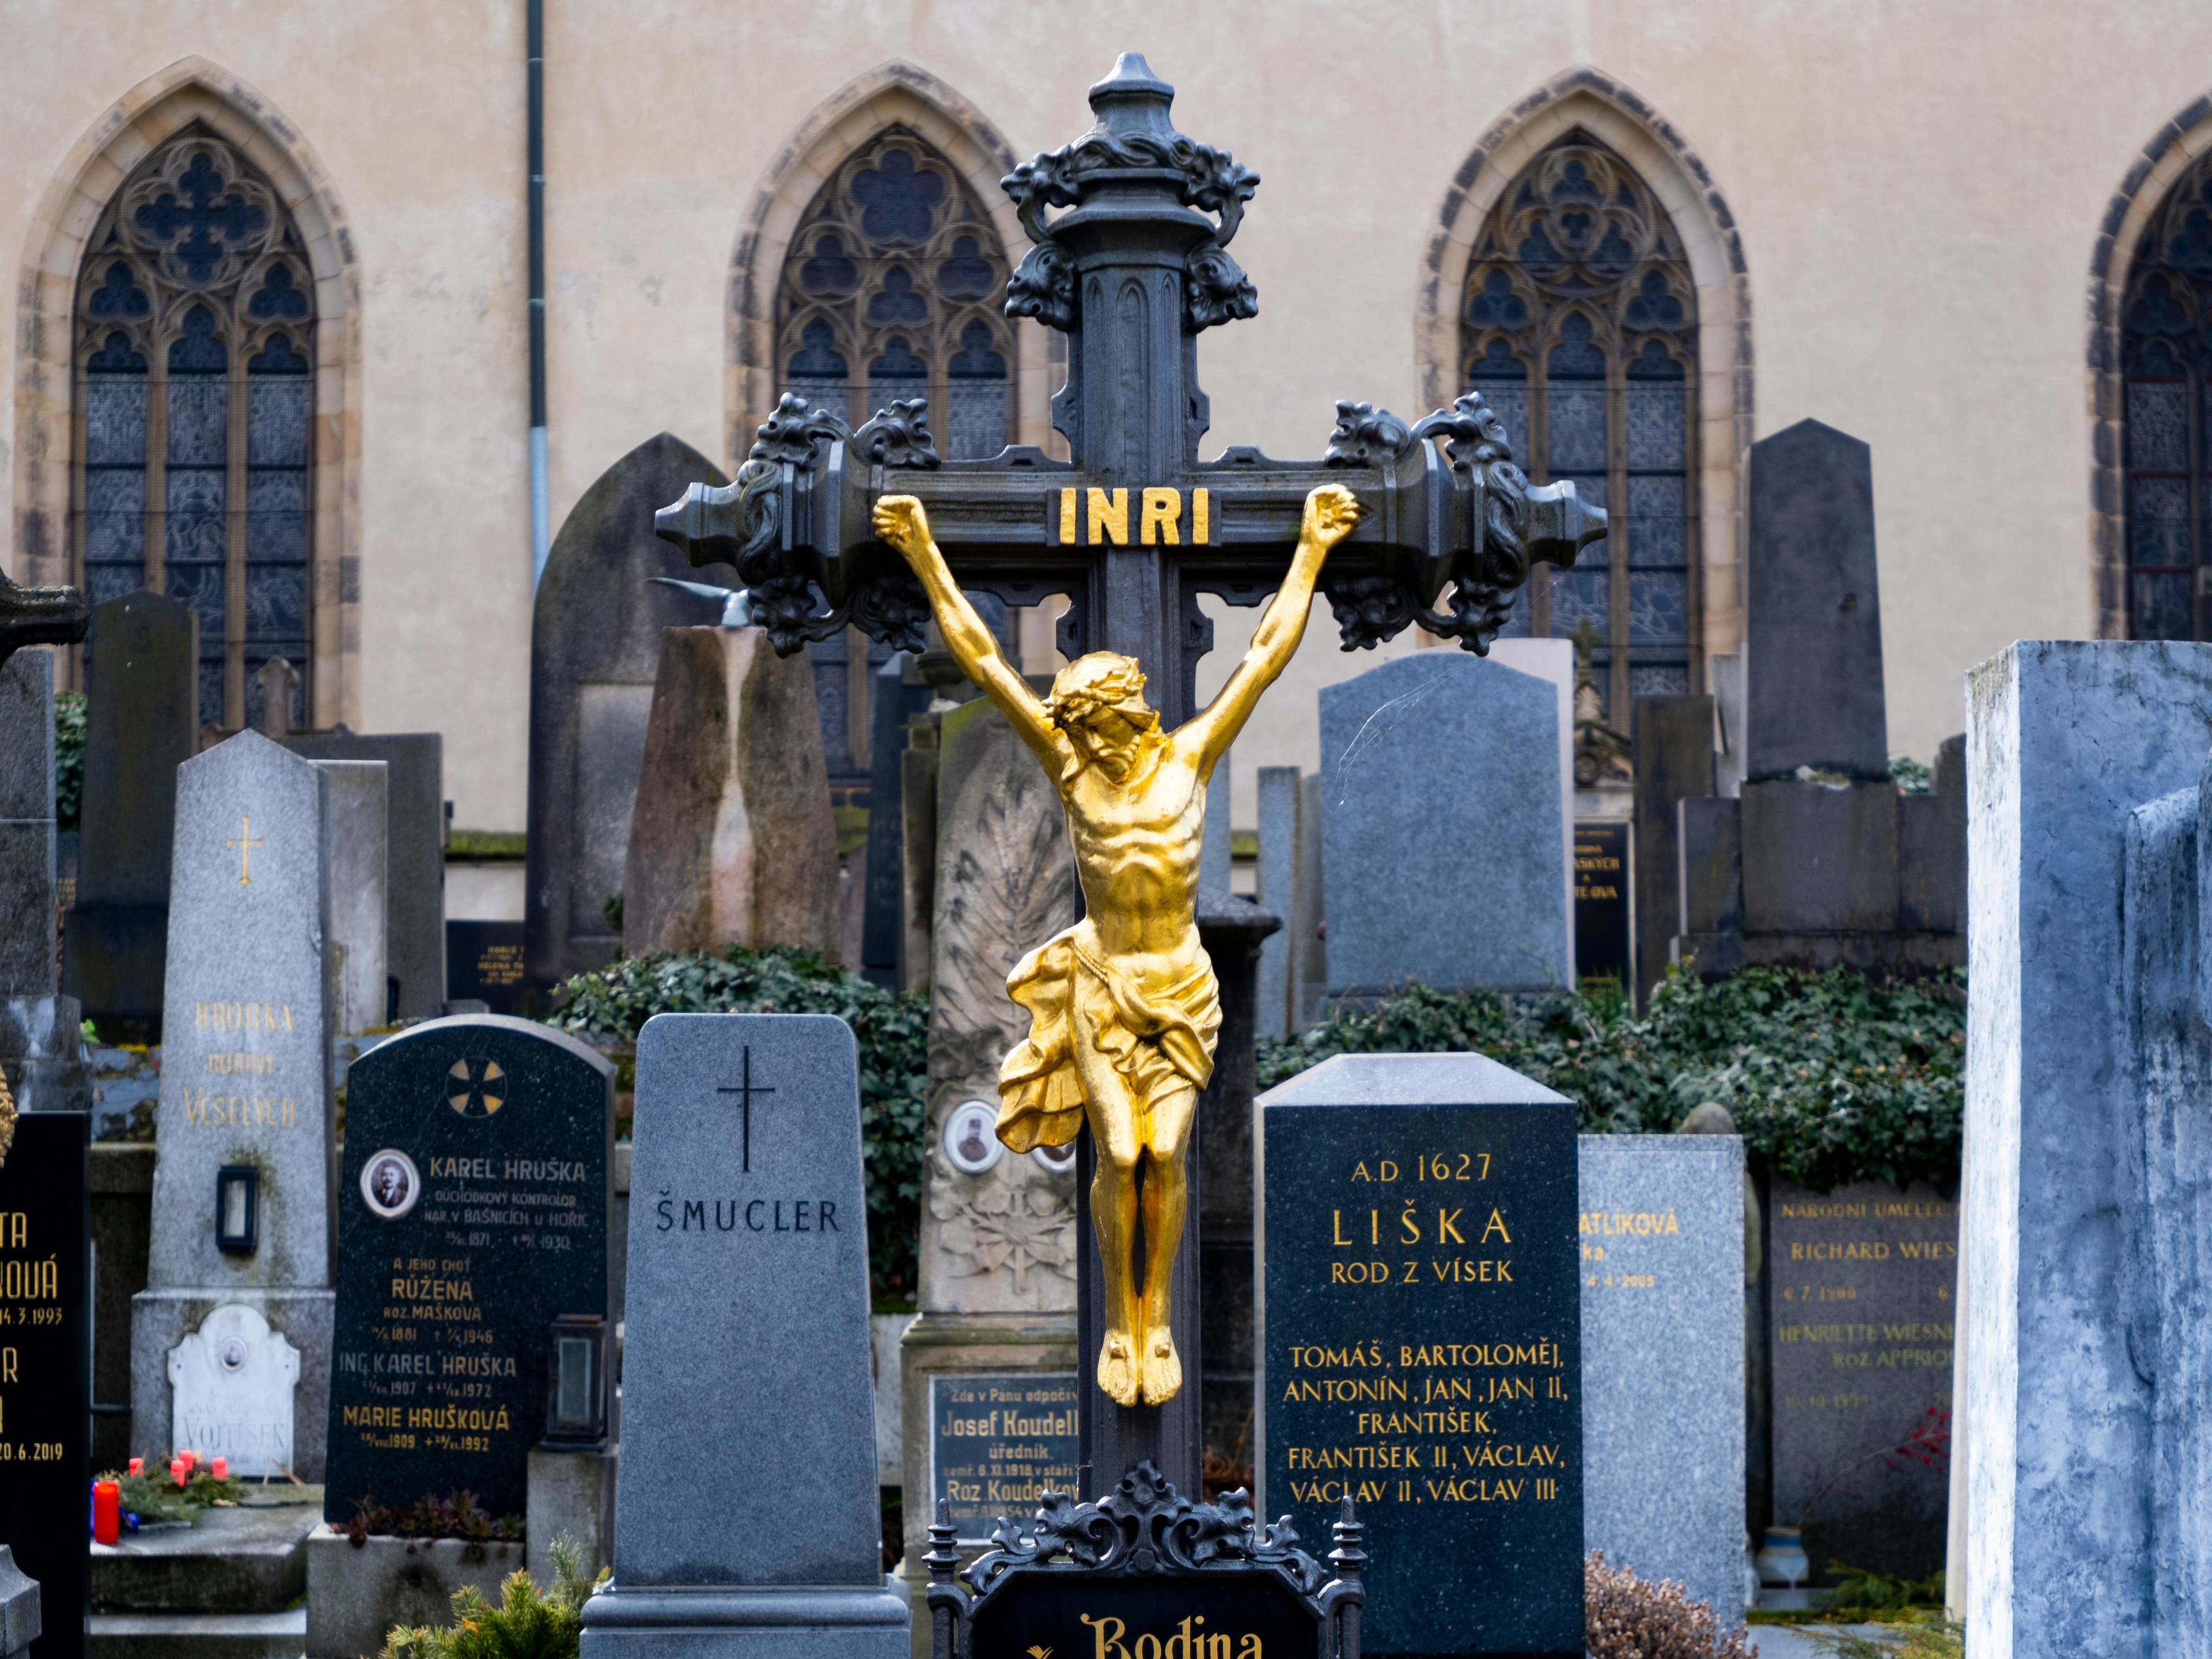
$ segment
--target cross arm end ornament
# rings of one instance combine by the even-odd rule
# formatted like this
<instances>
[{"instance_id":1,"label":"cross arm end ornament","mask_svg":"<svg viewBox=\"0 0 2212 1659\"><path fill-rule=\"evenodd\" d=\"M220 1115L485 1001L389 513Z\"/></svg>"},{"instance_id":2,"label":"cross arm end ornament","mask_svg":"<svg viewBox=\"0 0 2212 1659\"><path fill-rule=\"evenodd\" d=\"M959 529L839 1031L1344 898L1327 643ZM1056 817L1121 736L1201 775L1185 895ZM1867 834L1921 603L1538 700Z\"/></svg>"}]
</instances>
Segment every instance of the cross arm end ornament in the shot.
<instances>
[{"instance_id":1,"label":"cross arm end ornament","mask_svg":"<svg viewBox=\"0 0 2212 1659\"><path fill-rule=\"evenodd\" d=\"M70 644L82 641L88 629L90 611L82 592L71 586L28 587L18 585L0 573L0 665L21 647L40 644Z\"/></svg>"}]
</instances>

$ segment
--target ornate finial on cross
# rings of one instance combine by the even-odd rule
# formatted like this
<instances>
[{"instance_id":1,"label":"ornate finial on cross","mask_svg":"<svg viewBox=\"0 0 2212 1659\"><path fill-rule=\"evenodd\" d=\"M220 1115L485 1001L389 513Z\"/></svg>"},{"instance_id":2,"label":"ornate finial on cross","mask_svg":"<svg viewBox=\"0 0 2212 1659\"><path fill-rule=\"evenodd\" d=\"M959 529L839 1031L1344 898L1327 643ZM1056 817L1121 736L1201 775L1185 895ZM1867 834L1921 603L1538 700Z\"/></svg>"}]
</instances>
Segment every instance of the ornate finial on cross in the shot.
<instances>
[{"instance_id":1,"label":"ornate finial on cross","mask_svg":"<svg viewBox=\"0 0 2212 1659\"><path fill-rule=\"evenodd\" d=\"M1567 636L1575 645L1577 687L1594 683L1594 648L1601 640L1592 618L1585 616Z\"/></svg>"},{"instance_id":2,"label":"ornate finial on cross","mask_svg":"<svg viewBox=\"0 0 2212 1659\"><path fill-rule=\"evenodd\" d=\"M237 847L240 849L241 865L238 884L250 884L250 852L252 846L264 844L264 838L250 836L250 817L241 817L241 836L234 838L227 838L225 844Z\"/></svg>"}]
</instances>

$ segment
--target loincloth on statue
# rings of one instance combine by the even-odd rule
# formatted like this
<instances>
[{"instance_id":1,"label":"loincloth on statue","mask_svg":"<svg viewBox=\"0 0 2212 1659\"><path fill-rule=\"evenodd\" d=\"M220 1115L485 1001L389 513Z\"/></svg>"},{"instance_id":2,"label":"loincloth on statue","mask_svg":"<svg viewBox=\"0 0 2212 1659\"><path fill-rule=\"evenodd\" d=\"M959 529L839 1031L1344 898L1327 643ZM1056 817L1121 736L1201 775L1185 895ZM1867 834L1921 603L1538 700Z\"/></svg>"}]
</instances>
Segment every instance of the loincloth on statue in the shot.
<instances>
[{"instance_id":1,"label":"loincloth on statue","mask_svg":"<svg viewBox=\"0 0 2212 1659\"><path fill-rule=\"evenodd\" d=\"M1183 1084L1202 1090L1212 1074L1213 1048L1221 1018L1215 976L1202 950L1195 965L1171 979L1164 975L1141 978L1118 971L1081 937L1085 924L1078 923L1020 959L1007 981L1008 995L1032 1016L1030 1034L1006 1057L1000 1068L997 1136L1016 1152L1072 1142L1084 1125L1085 1098L1074 1055L1077 1006L1097 1034L1099 1046L1141 1103Z\"/></svg>"}]
</instances>

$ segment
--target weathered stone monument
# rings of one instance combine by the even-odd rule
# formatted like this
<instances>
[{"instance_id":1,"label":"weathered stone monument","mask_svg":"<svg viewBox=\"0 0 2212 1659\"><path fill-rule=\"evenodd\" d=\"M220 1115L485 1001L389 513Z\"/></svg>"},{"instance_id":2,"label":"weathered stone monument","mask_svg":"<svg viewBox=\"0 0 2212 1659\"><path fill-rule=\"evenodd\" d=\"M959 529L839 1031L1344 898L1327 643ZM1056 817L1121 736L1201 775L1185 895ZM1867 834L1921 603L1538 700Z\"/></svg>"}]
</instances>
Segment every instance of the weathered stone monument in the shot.
<instances>
[{"instance_id":1,"label":"weathered stone monument","mask_svg":"<svg viewBox=\"0 0 2212 1659\"><path fill-rule=\"evenodd\" d=\"M623 940L632 953L787 945L839 958L839 886L836 832L817 732L814 676L803 661L776 657L759 629L708 627L671 629L664 633L629 838L624 880Z\"/></svg>"},{"instance_id":2,"label":"weathered stone monument","mask_svg":"<svg viewBox=\"0 0 2212 1659\"><path fill-rule=\"evenodd\" d=\"M387 974L397 982L397 1016L404 1019L425 1019L441 1015L446 994L444 889L445 816L441 733L369 733L316 732L291 733L281 740L291 751L318 761L381 761L387 773L386 956Z\"/></svg>"},{"instance_id":3,"label":"weathered stone monument","mask_svg":"<svg viewBox=\"0 0 2212 1659\"><path fill-rule=\"evenodd\" d=\"M1061 713L1109 749L1114 708L1140 749L1152 732L1188 734L1156 778L1102 767L1097 798L1073 799L1072 763L1052 780L1091 842L1091 909L1121 905L1118 933L1155 923L1182 953L1196 932L1201 805L1193 793L1304 627L1305 604L1279 617L1285 588L1328 594L1347 647L1377 643L1413 623L1481 650L1507 617L1507 597L1539 560L1566 564L1604 528L1565 483L1531 489L1512 465L1503 424L1474 393L1412 426L1369 404L1345 401L1320 462L1274 464L1248 447L1199 461L1208 405L1195 380L1195 334L1257 311L1254 289L1226 251L1259 180L1225 155L1175 133L1170 88L1130 52L1090 94L1097 125L1077 142L1018 169L1005 181L1036 248L1009 283L1008 310L1070 335L1069 380L1054 402L1073 462L1015 446L992 461L945 466L928 434L924 402L899 400L858 428L788 394L763 428L732 487L696 486L659 515L660 532L700 562L732 561L773 644L787 653L854 624L884 643L919 649L927 617L1041 750L1078 742L1043 714L960 595L971 589L1023 607L1066 594L1059 648L1079 666ZM1107 1276L1077 1301L1084 1382L1082 1492L1097 1498L1131 1480L1198 1490L1200 1413L1185 1374L1202 1375L1194 1279L1199 1204L1155 1210L1142 1293L1160 1318L1133 1332L1138 1267L1121 1221L1141 1161L1126 1146L1097 1165L1103 1212L1091 1213L1087 1141L1078 1139L1078 1236L1117 1237L1085 1264ZM1261 641L1205 718L1196 707L1194 673L1212 633L1195 602L1203 591L1244 605L1274 597ZM1194 978L1127 994L1175 1000L1191 1039L1169 1072L1198 1084L1212 1058L1211 1019ZM1172 833L1115 874L1107 848L1172 805ZM1115 945L1120 967L1087 967L1037 991L1040 1006L1065 1000L1080 976L1153 975ZM1120 1112L1114 1100L1068 1099L1052 1070L1051 1140L1072 1114ZM1152 1054L1170 1016L1121 1013ZM1553 905L1564 906L1563 833L1551 823ZM1184 1142L1167 1133L1141 1164L1182 1163ZM1158 913L1140 919L1129 907L1133 883L1156 896ZM1561 915L1552 980L1571 969ZM1155 1067L1143 1092L1181 1097Z\"/></svg>"},{"instance_id":4,"label":"weathered stone monument","mask_svg":"<svg viewBox=\"0 0 2212 1659\"><path fill-rule=\"evenodd\" d=\"M1680 1581L1692 1599L1711 1604L1723 1630L1740 1624L1743 1607L1745 1409L1743 1142L1734 1134L1581 1136L1578 1151L1583 1545L1647 1579Z\"/></svg>"},{"instance_id":5,"label":"weathered stone monument","mask_svg":"<svg viewBox=\"0 0 2212 1659\"><path fill-rule=\"evenodd\" d=\"M255 732L245 732L179 767L149 1285L132 1300L132 1443L149 1455L182 1447L225 1457L245 1476L288 1471L309 1482L323 1479L331 1333L335 1131L331 1078L330 849L326 773Z\"/></svg>"},{"instance_id":6,"label":"weathered stone monument","mask_svg":"<svg viewBox=\"0 0 2212 1659\"><path fill-rule=\"evenodd\" d=\"M939 1498L950 1500L961 1538L982 1542L1008 1503L962 1473L968 1461L945 1425L988 1416L996 1395L1024 1417L1053 1413L1067 1417L1066 1489L1073 1486L1078 1374L1075 1316L1080 1241L1075 1227L1074 1158L1012 1152L996 1138L998 1066L1027 1025L1024 1012L1007 996L1006 977L1025 951L1074 920L1076 878L1055 791L1004 717L980 699L943 714L938 729L928 1095L917 1320L902 1338L904 1516L909 1559L920 1559Z\"/></svg>"},{"instance_id":7,"label":"weathered stone monument","mask_svg":"<svg viewBox=\"0 0 2212 1659\"><path fill-rule=\"evenodd\" d=\"M1362 1645L1370 1654L1581 1654L1585 1478L1582 1286L1576 1256L1578 1177L1575 1105L1565 1097L1479 1054L1337 1055L1258 1098L1262 1274L1258 1407L1259 1512L1291 1515L1303 1537L1322 1536L1341 1499L1352 1498L1367 1522L1369 1607Z\"/></svg>"},{"instance_id":8,"label":"weathered stone monument","mask_svg":"<svg viewBox=\"0 0 2212 1659\"><path fill-rule=\"evenodd\" d=\"M2201 1569L2211 1485L2204 1479L2206 1176L2200 1138L2205 1070L2203 771L2212 747L2212 647L2199 642L2017 642L1970 674L1966 759L1971 836L1966 1155L1960 1243L1963 1335L1956 1358L1955 1510L1947 1583L1966 1622L1969 1650L2022 1656L2195 1650L2212 1641L2212 1590Z\"/></svg>"},{"instance_id":9,"label":"weathered stone monument","mask_svg":"<svg viewBox=\"0 0 2212 1659\"><path fill-rule=\"evenodd\" d=\"M870 722L872 737L868 834L865 868L866 890L861 969L870 978L890 989L897 987L902 910L904 812L901 775L913 717L924 710L929 699L927 687L920 682L911 653L899 651L871 672Z\"/></svg>"},{"instance_id":10,"label":"weathered stone monument","mask_svg":"<svg viewBox=\"0 0 2212 1659\"><path fill-rule=\"evenodd\" d=\"M119 1018L149 1033L161 1015L178 766L198 751L198 626L191 607L142 588L96 606L87 642L87 714L76 902L65 919L64 988L97 1023Z\"/></svg>"},{"instance_id":11,"label":"weathered stone monument","mask_svg":"<svg viewBox=\"0 0 2212 1659\"><path fill-rule=\"evenodd\" d=\"M1550 683L1498 665L1439 651L1401 657L1321 692L1322 846L1331 995L1375 997L1413 980L1442 989L1571 988L1574 972L1557 692Z\"/></svg>"},{"instance_id":12,"label":"weathered stone monument","mask_svg":"<svg viewBox=\"0 0 2212 1659\"><path fill-rule=\"evenodd\" d=\"M392 1017L386 969L388 776L385 762L344 760L313 762L325 774L325 825L329 861L330 929L326 943L331 966L333 1032L339 1036L355 1036L386 1024Z\"/></svg>"},{"instance_id":13,"label":"weathered stone monument","mask_svg":"<svg viewBox=\"0 0 2212 1659\"><path fill-rule=\"evenodd\" d=\"M27 649L0 660L0 1074L21 1111L89 1110L89 1084L78 1040L82 1012L75 999L58 994L56 825L52 655Z\"/></svg>"},{"instance_id":14,"label":"weathered stone monument","mask_svg":"<svg viewBox=\"0 0 2212 1659\"><path fill-rule=\"evenodd\" d=\"M696 480L722 481L717 467L665 432L641 444L608 469L581 497L556 537L536 596L532 628L526 893L527 962L531 979L548 984L604 964L618 942L606 908L623 890L630 825L664 629L697 621L696 600L650 578L689 576L685 561L649 532L654 509Z\"/></svg>"},{"instance_id":15,"label":"weathered stone monument","mask_svg":"<svg viewBox=\"0 0 2212 1659\"><path fill-rule=\"evenodd\" d=\"M1932 795L1902 796L1889 777L1870 453L1866 444L1810 419L1761 441L1750 450L1748 583L1742 678L1723 672L1740 732L1722 720L1715 788L1680 802L1678 898L1659 917L1677 936L1670 954L1711 976L1748 964L1822 969L1839 964L1884 974L1917 974L1964 963L1966 805L1962 772L1939 759Z\"/></svg>"},{"instance_id":16,"label":"weathered stone monument","mask_svg":"<svg viewBox=\"0 0 2212 1659\"><path fill-rule=\"evenodd\" d=\"M585 1607L583 1652L592 1659L635 1654L853 1655L863 1659L907 1659L909 1598L881 1571L869 1350L869 1279L854 1038L842 1021L826 1016L660 1015L641 1032L628 1259L622 1453L613 1577ZM696 1501L706 1490L717 1495L710 1515Z\"/></svg>"},{"instance_id":17,"label":"weathered stone monument","mask_svg":"<svg viewBox=\"0 0 2212 1659\"><path fill-rule=\"evenodd\" d=\"M612 1185L613 1066L580 1041L543 1025L496 1015L446 1018L410 1028L363 1055L349 1071L347 1137L338 1186L338 1265L325 1514L333 1522L349 1521L362 1498L399 1504L465 1488L494 1516L525 1513L528 1453L545 1435L551 1323L564 1314L610 1321L608 1219ZM575 1384L600 1397L603 1420L611 1389L605 1375ZM611 1340L588 1364L611 1363Z\"/></svg>"},{"instance_id":18,"label":"weathered stone monument","mask_svg":"<svg viewBox=\"0 0 2212 1659\"><path fill-rule=\"evenodd\" d=\"M1638 696L1634 702L1632 735L1634 761L1633 805L1634 978L1638 1002L1644 1001L1668 967L1671 933L1679 906L1680 804L1686 799L1711 796L1713 789L1713 700L1705 696Z\"/></svg>"}]
</instances>

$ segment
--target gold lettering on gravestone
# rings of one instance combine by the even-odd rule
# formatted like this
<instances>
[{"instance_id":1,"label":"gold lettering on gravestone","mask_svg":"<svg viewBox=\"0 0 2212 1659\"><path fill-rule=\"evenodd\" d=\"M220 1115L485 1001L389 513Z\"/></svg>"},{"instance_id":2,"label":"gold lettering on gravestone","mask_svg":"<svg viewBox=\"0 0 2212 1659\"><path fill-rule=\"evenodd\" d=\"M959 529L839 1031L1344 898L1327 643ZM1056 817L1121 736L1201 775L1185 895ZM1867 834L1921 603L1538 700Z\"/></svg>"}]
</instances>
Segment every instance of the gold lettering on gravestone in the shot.
<instances>
[{"instance_id":1,"label":"gold lettering on gravestone","mask_svg":"<svg viewBox=\"0 0 2212 1659\"><path fill-rule=\"evenodd\" d=\"M241 836L234 838L227 838L225 844L240 848L241 861L238 884L250 884L250 854L252 846L264 844L264 838L250 836L250 817L241 816Z\"/></svg>"}]
</instances>

